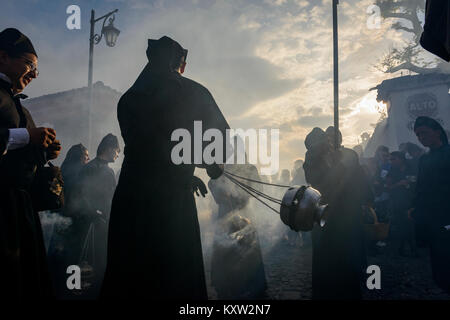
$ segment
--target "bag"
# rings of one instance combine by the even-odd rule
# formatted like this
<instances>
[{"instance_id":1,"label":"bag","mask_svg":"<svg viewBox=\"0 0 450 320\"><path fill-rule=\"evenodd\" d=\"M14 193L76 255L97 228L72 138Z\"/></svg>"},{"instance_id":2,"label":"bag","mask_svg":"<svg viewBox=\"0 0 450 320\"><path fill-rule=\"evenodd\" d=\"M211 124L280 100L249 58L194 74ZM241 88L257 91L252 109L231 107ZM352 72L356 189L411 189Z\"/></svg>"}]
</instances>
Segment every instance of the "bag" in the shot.
<instances>
[{"instance_id":1,"label":"bag","mask_svg":"<svg viewBox=\"0 0 450 320\"><path fill-rule=\"evenodd\" d=\"M31 195L34 209L37 211L54 210L61 209L64 205L64 194L63 190L64 184L60 168L48 162L49 167L43 167L37 170L31 188Z\"/></svg>"},{"instance_id":2,"label":"bag","mask_svg":"<svg viewBox=\"0 0 450 320\"><path fill-rule=\"evenodd\" d=\"M389 234L389 227L390 227L389 223L379 223L375 212L372 208L368 207L365 211L365 215L369 216L373 223L366 223L364 224L364 228L365 234L367 239L371 241L382 241L387 239ZM367 216L366 218L368 220L369 220Z\"/></svg>"}]
</instances>

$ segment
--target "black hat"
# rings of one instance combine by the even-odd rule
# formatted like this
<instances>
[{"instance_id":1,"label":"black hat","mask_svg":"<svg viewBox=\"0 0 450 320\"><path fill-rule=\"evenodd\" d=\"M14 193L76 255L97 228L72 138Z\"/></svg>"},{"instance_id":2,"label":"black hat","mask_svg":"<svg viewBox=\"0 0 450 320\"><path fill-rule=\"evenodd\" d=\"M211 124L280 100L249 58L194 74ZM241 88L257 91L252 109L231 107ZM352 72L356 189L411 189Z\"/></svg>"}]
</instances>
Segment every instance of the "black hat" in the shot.
<instances>
[{"instance_id":1,"label":"black hat","mask_svg":"<svg viewBox=\"0 0 450 320\"><path fill-rule=\"evenodd\" d=\"M169 37L164 36L157 40L152 39L148 39L148 47L146 51L146 54L151 65L156 68L160 69L164 69L172 71L178 67L180 63L182 56L186 62L188 50L184 49L180 44Z\"/></svg>"},{"instance_id":2,"label":"black hat","mask_svg":"<svg viewBox=\"0 0 450 320\"><path fill-rule=\"evenodd\" d=\"M423 116L419 116L416 120L414 124L414 131L418 130L416 129L423 126L427 127L436 131L440 131L441 140L444 145L448 145L448 138L446 133L444 129L439 123L438 121L429 117Z\"/></svg>"},{"instance_id":3,"label":"black hat","mask_svg":"<svg viewBox=\"0 0 450 320\"><path fill-rule=\"evenodd\" d=\"M5 50L9 55L16 56L20 55L24 53L31 53L37 56L37 54L30 39L18 30L14 28L8 28L0 32L0 50Z\"/></svg>"},{"instance_id":4,"label":"black hat","mask_svg":"<svg viewBox=\"0 0 450 320\"><path fill-rule=\"evenodd\" d=\"M309 150L320 145L324 145L324 144L328 143L328 138L326 134L321 128L315 127L306 137L304 142L307 149L308 150Z\"/></svg>"}]
</instances>

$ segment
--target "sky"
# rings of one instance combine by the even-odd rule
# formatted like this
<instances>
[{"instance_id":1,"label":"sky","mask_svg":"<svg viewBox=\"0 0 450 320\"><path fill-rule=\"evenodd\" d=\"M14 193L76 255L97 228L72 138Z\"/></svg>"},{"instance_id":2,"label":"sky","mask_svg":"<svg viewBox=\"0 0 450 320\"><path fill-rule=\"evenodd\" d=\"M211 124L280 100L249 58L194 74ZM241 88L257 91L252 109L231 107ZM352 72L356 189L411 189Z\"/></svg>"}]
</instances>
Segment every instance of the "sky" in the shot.
<instances>
[{"instance_id":1,"label":"sky","mask_svg":"<svg viewBox=\"0 0 450 320\"><path fill-rule=\"evenodd\" d=\"M325 128L333 124L333 61L331 0L105 0L87 1L22 0L3 3L0 13L0 29L16 27L32 39L38 53L40 76L23 91L31 97L87 86L90 10L95 9L97 17L118 8L114 25L121 30L115 48L106 47L104 40L94 48L94 82L99 80L122 93L131 86L147 61L145 53L148 38L157 39L164 35L170 36L189 50L185 75L208 87L232 128L280 129L280 156L281 168L292 169L294 160L305 157L304 137L316 126ZM358 144L362 132L371 132L380 115L375 91L368 91L384 80L396 76L378 71L374 67L389 48L399 45L408 37L403 32L390 29L394 20L382 20L378 28L369 28L367 24L370 15L367 10L374 0L340 0L339 12L340 124L345 146L351 147ZM68 16L66 10L69 5L78 5L81 10L81 30L67 30L66 23ZM100 32L101 24L97 22L96 33Z\"/></svg>"}]
</instances>

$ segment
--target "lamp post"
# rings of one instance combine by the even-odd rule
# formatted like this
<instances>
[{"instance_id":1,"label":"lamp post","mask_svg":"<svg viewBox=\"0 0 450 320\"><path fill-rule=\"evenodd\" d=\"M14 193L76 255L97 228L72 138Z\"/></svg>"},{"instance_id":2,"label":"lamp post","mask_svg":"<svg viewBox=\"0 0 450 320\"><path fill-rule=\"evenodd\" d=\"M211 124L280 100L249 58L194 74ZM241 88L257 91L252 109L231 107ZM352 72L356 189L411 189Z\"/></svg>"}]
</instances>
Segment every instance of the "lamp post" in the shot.
<instances>
[{"instance_id":1,"label":"lamp post","mask_svg":"<svg viewBox=\"0 0 450 320\"><path fill-rule=\"evenodd\" d=\"M94 44L98 44L101 40L104 35L107 46L111 47L115 46L116 41L120 31L114 27L113 23L115 19L115 13L119 11L116 9L96 19L95 16L95 11L91 10L90 28L89 49L89 58L88 81L88 88L89 94L88 99L88 136L89 134L88 149L92 148L91 147L92 141L92 118L93 90L93 58ZM94 34L95 23L103 19L102 29L100 34ZM109 17L109 23L106 27L105 24Z\"/></svg>"},{"instance_id":2,"label":"lamp post","mask_svg":"<svg viewBox=\"0 0 450 320\"><path fill-rule=\"evenodd\" d=\"M334 60L333 58L334 76L334 118L335 140L335 148L339 148L339 71L338 66L339 62L338 57L338 23L337 8L340 0L333 0L333 54Z\"/></svg>"}]
</instances>

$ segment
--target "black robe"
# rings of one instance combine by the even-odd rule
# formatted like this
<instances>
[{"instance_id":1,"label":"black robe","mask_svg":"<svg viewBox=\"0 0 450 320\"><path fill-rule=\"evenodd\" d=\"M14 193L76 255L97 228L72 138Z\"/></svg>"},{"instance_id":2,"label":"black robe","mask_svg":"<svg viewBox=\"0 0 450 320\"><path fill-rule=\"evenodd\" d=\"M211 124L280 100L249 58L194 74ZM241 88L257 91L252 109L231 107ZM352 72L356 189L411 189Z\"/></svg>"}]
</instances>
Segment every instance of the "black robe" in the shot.
<instances>
[{"instance_id":1,"label":"black robe","mask_svg":"<svg viewBox=\"0 0 450 320\"><path fill-rule=\"evenodd\" d=\"M155 71L148 63L135 83L121 98L118 105L118 118L125 145L123 162L119 181L113 200L109 228L107 268L102 290L102 297L147 297L155 299L207 299L199 223L191 185L195 164L185 164L175 165L171 160L171 148L179 142L171 142L171 134L175 129L186 128L191 134L194 141L193 130L194 120L202 121L203 129L218 128L224 135L228 125L208 90L201 85L174 72Z\"/></svg>"},{"instance_id":2,"label":"black robe","mask_svg":"<svg viewBox=\"0 0 450 320\"><path fill-rule=\"evenodd\" d=\"M1 158L5 151L7 146L9 136L9 132L7 128L0 128L0 158Z\"/></svg>"},{"instance_id":3,"label":"black robe","mask_svg":"<svg viewBox=\"0 0 450 320\"><path fill-rule=\"evenodd\" d=\"M448 62L450 61L450 5L449 1L435 0L427 0L426 5L424 31L421 36L420 43L423 48L427 50Z\"/></svg>"},{"instance_id":4,"label":"black robe","mask_svg":"<svg viewBox=\"0 0 450 320\"><path fill-rule=\"evenodd\" d=\"M313 230L313 254L312 271L313 299L361 299L361 290L360 286L363 269L366 263L362 219L362 205L371 201L371 194L369 184L361 167L356 153L350 149L343 148L331 155L329 161L319 155L312 156L309 150L306 155L304 166L307 182L322 193L322 202L329 204L329 214L326 224L322 229L316 224Z\"/></svg>"},{"instance_id":5,"label":"black robe","mask_svg":"<svg viewBox=\"0 0 450 320\"><path fill-rule=\"evenodd\" d=\"M32 145L9 151L0 158L0 272L2 276L1 295L9 298L22 297L39 298L52 296L52 288L46 260L46 255L41 226L38 214L33 208L30 192L30 188L36 171L45 164L45 155L43 150ZM13 97L10 85L4 81L0 79L0 128L34 128L35 124L28 110L22 106L18 98Z\"/></svg>"},{"instance_id":6,"label":"black robe","mask_svg":"<svg viewBox=\"0 0 450 320\"><path fill-rule=\"evenodd\" d=\"M450 205L449 201L450 193L450 145L445 145L438 149L433 150L422 156L419 163L419 169L416 188L415 198L413 202L415 209L413 216L416 223L416 227L417 233L420 239L429 244L433 276L437 284L444 290L450 294L450 230L446 230L444 226L450 226Z\"/></svg>"}]
</instances>

